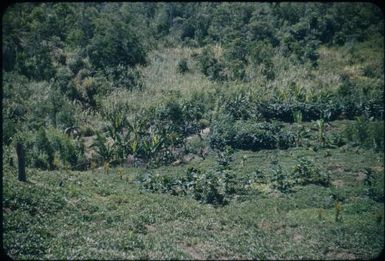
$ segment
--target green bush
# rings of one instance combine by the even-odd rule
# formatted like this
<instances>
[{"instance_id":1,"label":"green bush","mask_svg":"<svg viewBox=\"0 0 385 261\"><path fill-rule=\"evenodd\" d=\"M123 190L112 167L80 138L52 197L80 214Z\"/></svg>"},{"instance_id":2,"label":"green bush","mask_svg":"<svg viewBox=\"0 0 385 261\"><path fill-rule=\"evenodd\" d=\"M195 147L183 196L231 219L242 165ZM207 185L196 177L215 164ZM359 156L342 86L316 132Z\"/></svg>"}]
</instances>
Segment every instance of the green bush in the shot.
<instances>
[{"instance_id":1,"label":"green bush","mask_svg":"<svg viewBox=\"0 0 385 261\"><path fill-rule=\"evenodd\" d=\"M107 74L107 78L113 83L114 87L117 87L129 90L143 90L144 86L144 81L143 76L139 70L135 68L130 67L121 65L116 66L118 67L111 67L105 68L106 74Z\"/></svg>"},{"instance_id":2,"label":"green bush","mask_svg":"<svg viewBox=\"0 0 385 261\"><path fill-rule=\"evenodd\" d=\"M217 205L227 205L231 199L235 194L243 192L244 188L243 183L237 180L234 172L230 170L208 170L204 172L190 167L185 173L185 175L180 177L168 175L160 175L149 172L143 173L138 176L137 181L142 189L153 192L166 193L174 195L187 195L192 197L202 203Z\"/></svg>"},{"instance_id":3,"label":"green bush","mask_svg":"<svg viewBox=\"0 0 385 261\"><path fill-rule=\"evenodd\" d=\"M320 168L314 164L314 162L308 159L304 158L299 158L297 163L293 169L291 176L293 179L295 184L305 185L309 184L313 184L327 186L330 184L330 179L328 174L320 170Z\"/></svg>"},{"instance_id":4,"label":"green bush","mask_svg":"<svg viewBox=\"0 0 385 261\"><path fill-rule=\"evenodd\" d=\"M69 84L74 76L74 73L67 67L61 67L57 69L55 80L58 87L63 93L70 93L70 88Z\"/></svg>"},{"instance_id":5,"label":"green bush","mask_svg":"<svg viewBox=\"0 0 385 261\"><path fill-rule=\"evenodd\" d=\"M292 192L295 185L303 185L313 184L325 186L329 186L329 175L325 173L311 161L301 157L291 173L285 170L279 165L277 161L272 162L271 174L268 179L263 173L258 170L249 174L238 176L235 171L231 170L228 166L224 168L221 161L219 162L219 168L203 171L193 168L188 168L184 175L166 174L155 174L151 172L140 173L137 178L137 182L142 189L153 192L164 193L175 195L185 195L190 196L202 203L217 205L227 205L232 199L253 196L261 192L255 187L261 185L270 189L276 189L283 193L288 193Z\"/></svg>"},{"instance_id":6,"label":"green bush","mask_svg":"<svg viewBox=\"0 0 385 261\"><path fill-rule=\"evenodd\" d=\"M85 151L84 144L80 141L74 140L65 134L60 132L55 129L48 129L47 136L50 142L51 146L58 155L62 166L68 166L72 169L82 170L86 169L87 163L84 154L84 149ZM59 167L58 165L54 167Z\"/></svg>"},{"instance_id":7,"label":"green bush","mask_svg":"<svg viewBox=\"0 0 385 261\"><path fill-rule=\"evenodd\" d=\"M36 158L36 161L34 161L34 167L45 169L53 169L54 167L54 150L51 143L49 141L47 137L46 132L44 129L40 129L37 133L35 141L35 147L37 151L38 154Z\"/></svg>"},{"instance_id":8,"label":"green bush","mask_svg":"<svg viewBox=\"0 0 385 261\"><path fill-rule=\"evenodd\" d=\"M95 131L91 126L87 125L85 126L83 126L80 128L81 136L88 137L95 135Z\"/></svg>"},{"instance_id":9,"label":"green bush","mask_svg":"<svg viewBox=\"0 0 385 261\"><path fill-rule=\"evenodd\" d=\"M290 178L288 173L282 169L282 167L278 164L274 164L272 171L271 180L270 178L272 188L276 189L284 193L286 193L290 192L293 184L293 182Z\"/></svg>"},{"instance_id":10,"label":"green bush","mask_svg":"<svg viewBox=\"0 0 385 261\"><path fill-rule=\"evenodd\" d=\"M223 172L215 172L210 170L204 173L200 173L194 181L193 191L193 195L195 199L204 203L213 204L224 205L229 201L226 197L226 183L225 176Z\"/></svg>"},{"instance_id":11,"label":"green bush","mask_svg":"<svg viewBox=\"0 0 385 261\"><path fill-rule=\"evenodd\" d=\"M178 62L177 67L177 72L183 74L189 71L189 67L188 66L187 61L186 59L182 59Z\"/></svg>"},{"instance_id":12,"label":"green bush","mask_svg":"<svg viewBox=\"0 0 385 261\"><path fill-rule=\"evenodd\" d=\"M18 137L20 137L25 146L26 158L26 165L31 167L43 169L43 170L50 169L50 170L65 167L78 170L82 170L86 169L86 160L84 154L84 144L77 140L74 140L65 134L56 129L52 128L45 129L44 127L35 132L22 132L18 133Z\"/></svg>"},{"instance_id":13,"label":"green bush","mask_svg":"<svg viewBox=\"0 0 385 261\"><path fill-rule=\"evenodd\" d=\"M201 139L198 137L194 138L193 138L186 141L186 146L187 152L195 154L198 154L206 148L206 141Z\"/></svg>"},{"instance_id":14,"label":"green bush","mask_svg":"<svg viewBox=\"0 0 385 261\"><path fill-rule=\"evenodd\" d=\"M213 52L210 48L205 48L201 54L197 57L198 61L198 64L201 72L211 80L216 81L222 81L226 80L226 75L225 77L224 71L225 67L224 66L215 56Z\"/></svg>"},{"instance_id":15,"label":"green bush","mask_svg":"<svg viewBox=\"0 0 385 261\"><path fill-rule=\"evenodd\" d=\"M384 121L371 121L365 117L361 116L356 118L354 122L348 124L344 130L343 133L347 140L352 143L368 149L370 148L375 150L379 152L384 150Z\"/></svg>"},{"instance_id":16,"label":"green bush","mask_svg":"<svg viewBox=\"0 0 385 261\"><path fill-rule=\"evenodd\" d=\"M332 147L335 146L340 147L346 144L346 142L343 138L343 135L340 133L331 133L333 134L329 134L326 138L326 141L327 145Z\"/></svg>"},{"instance_id":17,"label":"green bush","mask_svg":"<svg viewBox=\"0 0 385 261\"><path fill-rule=\"evenodd\" d=\"M219 150L217 152L217 162L220 167L220 169L228 169L230 168L230 164L233 160L233 154L234 152L231 146L226 146L223 151Z\"/></svg>"},{"instance_id":18,"label":"green bush","mask_svg":"<svg viewBox=\"0 0 385 261\"><path fill-rule=\"evenodd\" d=\"M87 53L92 64L98 69L104 70L109 67L117 67L118 65L129 66L133 66L137 64L146 64L146 52L144 47L137 34L133 31L131 27L125 25L123 21L118 19L108 19L102 16L100 18L95 20L95 29L87 47Z\"/></svg>"},{"instance_id":19,"label":"green bush","mask_svg":"<svg viewBox=\"0 0 385 261\"><path fill-rule=\"evenodd\" d=\"M75 74L76 74L82 69L86 66L86 65L83 60L83 59L78 52L76 52L72 54L67 58L67 64L70 70Z\"/></svg>"},{"instance_id":20,"label":"green bush","mask_svg":"<svg viewBox=\"0 0 385 261\"><path fill-rule=\"evenodd\" d=\"M270 179L271 184L272 188L276 189L284 193L288 193L292 191L294 185L299 185L303 186L311 184L326 186L330 186L330 178L328 174L320 170L320 168L314 164L314 162L308 159L304 158L299 158L296 164L291 172L282 169L282 168L275 160L272 164L272 173Z\"/></svg>"},{"instance_id":21,"label":"green bush","mask_svg":"<svg viewBox=\"0 0 385 261\"><path fill-rule=\"evenodd\" d=\"M308 103L300 102L284 103L264 102L257 105L258 110L261 115L267 120L273 119L291 123L298 120L299 114L301 115L301 121L310 121L317 120L323 118L327 120L334 120L340 115L342 111L340 107L336 104L330 103Z\"/></svg>"},{"instance_id":22,"label":"green bush","mask_svg":"<svg viewBox=\"0 0 385 261\"><path fill-rule=\"evenodd\" d=\"M376 201L380 202L384 202L384 188L383 183L384 177L384 173L375 173L372 169L368 168L366 168L365 170L364 168L365 177L364 181L365 191L367 195L367 196Z\"/></svg>"},{"instance_id":23,"label":"green bush","mask_svg":"<svg viewBox=\"0 0 385 261\"><path fill-rule=\"evenodd\" d=\"M91 146L91 148L95 148L96 153L98 154L99 158L102 162L106 162L110 163L113 159L114 153L113 147L107 142L107 138L103 135L99 133L97 133L96 136L97 136L94 142Z\"/></svg>"},{"instance_id":24,"label":"green bush","mask_svg":"<svg viewBox=\"0 0 385 261\"><path fill-rule=\"evenodd\" d=\"M224 113L226 113L233 117L234 120L244 120L253 119L258 120L261 116L252 100L251 96L242 92L240 94L226 98L224 100L222 103L221 107L223 108Z\"/></svg>"},{"instance_id":25,"label":"green bush","mask_svg":"<svg viewBox=\"0 0 385 261\"><path fill-rule=\"evenodd\" d=\"M225 145L229 145L234 148L248 150L274 149L279 148L285 149L295 144L295 138L294 134L282 130L280 125L276 123L256 123L253 121L225 121L226 117L224 119L214 121L212 133L210 137L210 146L213 148L224 148Z\"/></svg>"}]
</instances>

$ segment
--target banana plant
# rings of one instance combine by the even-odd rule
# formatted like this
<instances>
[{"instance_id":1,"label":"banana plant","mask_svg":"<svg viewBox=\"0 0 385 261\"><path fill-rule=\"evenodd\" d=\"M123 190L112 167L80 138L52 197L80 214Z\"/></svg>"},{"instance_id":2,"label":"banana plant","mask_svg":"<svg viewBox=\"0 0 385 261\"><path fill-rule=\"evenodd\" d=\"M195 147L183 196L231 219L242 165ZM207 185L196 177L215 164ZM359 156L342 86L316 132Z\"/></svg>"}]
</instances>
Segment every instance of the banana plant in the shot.
<instances>
[{"instance_id":1,"label":"banana plant","mask_svg":"<svg viewBox=\"0 0 385 261\"><path fill-rule=\"evenodd\" d=\"M149 139L143 141L142 148L146 157L149 158L150 158L160 149L163 144L163 138L158 135L154 133L155 134L150 134L150 135Z\"/></svg>"},{"instance_id":2,"label":"banana plant","mask_svg":"<svg viewBox=\"0 0 385 261\"><path fill-rule=\"evenodd\" d=\"M134 156L138 154L140 148L141 142L141 137L145 134L144 131L144 123L141 121L138 120L131 124L128 122L127 125L130 131L130 136L125 136L128 138L127 141L130 151Z\"/></svg>"},{"instance_id":3,"label":"banana plant","mask_svg":"<svg viewBox=\"0 0 385 261\"><path fill-rule=\"evenodd\" d=\"M114 154L114 150L112 146L107 143L107 139L102 135L98 133L95 135L97 136L94 142L91 146L91 148L95 148L96 153L102 158L103 162L111 162Z\"/></svg>"},{"instance_id":4,"label":"banana plant","mask_svg":"<svg viewBox=\"0 0 385 261\"><path fill-rule=\"evenodd\" d=\"M138 150L138 144L139 144L137 140L138 139L133 138L135 139L130 140L129 144L131 152L134 156L137 154Z\"/></svg>"},{"instance_id":5,"label":"banana plant","mask_svg":"<svg viewBox=\"0 0 385 261\"><path fill-rule=\"evenodd\" d=\"M118 133L114 144L116 147L117 157L118 155L119 159L123 159L126 158L131 151L130 142L130 134L129 132L125 134L121 133Z\"/></svg>"},{"instance_id":6,"label":"banana plant","mask_svg":"<svg viewBox=\"0 0 385 261\"><path fill-rule=\"evenodd\" d=\"M127 107L124 105L118 105L114 104L116 105L112 105L108 108L102 111L102 114L105 118L110 124L110 125L113 129L115 133L121 131L126 124L127 122Z\"/></svg>"}]
</instances>

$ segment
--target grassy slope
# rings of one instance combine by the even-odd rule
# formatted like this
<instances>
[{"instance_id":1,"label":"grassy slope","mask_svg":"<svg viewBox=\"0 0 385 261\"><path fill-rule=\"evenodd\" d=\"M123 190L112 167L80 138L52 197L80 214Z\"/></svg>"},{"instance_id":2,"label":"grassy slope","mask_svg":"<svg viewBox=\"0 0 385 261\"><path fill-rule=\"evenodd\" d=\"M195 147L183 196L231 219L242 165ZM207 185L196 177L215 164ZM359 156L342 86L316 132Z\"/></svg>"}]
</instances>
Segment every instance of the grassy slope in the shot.
<instances>
[{"instance_id":1,"label":"grassy slope","mask_svg":"<svg viewBox=\"0 0 385 261\"><path fill-rule=\"evenodd\" d=\"M138 111L142 108L159 105L171 97L176 98L188 97L195 92L203 92L212 90L215 84L210 81L203 75L199 73L194 62L191 57L193 50L188 48L182 49L178 48L172 49L164 49L161 51L153 51L149 56L149 66L140 68L143 74L144 84L145 88L143 91L139 90L130 91L119 89L113 92L104 102L105 105L112 102L123 102L128 105L132 112ZM190 71L184 74L177 73L177 64L181 58L185 58L189 60L188 64Z\"/></svg>"},{"instance_id":2,"label":"grassy slope","mask_svg":"<svg viewBox=\"0 0 385 261\"><path fill-rule=\"evenodd\" d=\"M353 51L341 46L332 48L322 47L319 50L318 68L311 68L306 65L294 65L286 58L278 54L273 55L273 59L276 76L274 80L268 82L257 67L250 66L246 68L248 77L252 80L246 83L234 82L223 85L212 82L200 73L196 61L192 56L201 52L201 49L181 48L168 48L152 51L149 56L149 65L140 69L143 75L145 89L132 91L117 89L108 96L103 103L104 107L115 102L127 103L133 113L150 106L156 106L168 99L176 99L187 98L194 93L210 92L216 95L220 93L231 95L242 90L249 91L260 97L268 99L278 95L290 99L292 92L288 86L293 85L305 95L306 100L329 91L335 91L341 84L341 74L347 74L355 84L357 88L367 87L381 89L384 83L384 78L373 78L364 76L364 68L370 65L372 69L380 67L383 62L383 47L381 42L365 42L354 46ZM183 58L187 59L189 72L183 74L177 73L177 64ZM220 46L215 46L216 53L222 53Z\"/></svg>"},{"instance_id":3,"label":"grassy slope","mask_svg":"<svg viewBox=\"0 0 385 261\"><path fill-rule=\"evenodd\" d=\"M297 156L304 155L314 159L323 169L331 172L333 186L329 188L312 185L297 188L296 192L286 195L274 193L263 193L258 197L234 201L225 207L217 208L201 204L190 198L144 192L140 192L133 180L142 169L125 168L122 180L113 169L108 176L101 171L75 172L58 171L54 172L28 171L29 183L24 184L17 181L15 170L4 168L4 246L8 254L13 258L88 259L148 258L153 259L253 258L268 259L327 258L332 259L369 258L377 255L384 245L383 204L367 198L362 179L362 168L372 167L381 182L384 170L383 153L378 154L368 151L344 147L337 149L329 149L331 156L327 156L326 149L316 152L302 148L294 148L284 151L236 152L232 166L241 175L258 169L269 171L271 160L278 158L283 168L291 169ZM198 73L190 57L191 49L170 49L152 53L150 66L143 68L147 88L142 92L117 91L105 100L124 100L135 111L144 106L156 105L169 98L172 90L181 94L172 97L185 97L193 92L214 91L216 86ZM258 73L252 83L223 86L230 93L235 93L241 88L250 88L262 95L273 95L270 88L284 88L290 81L294 81L313 95L317 95L317 90L338 87L340 72L345 71L361 76L361 67L348 66L350 57L339 50L320 49L319 69L311 74L306 68L292 67L281 71L274 82L267 83ZM211 153L206 160L195 159L187 165L159 168L156 172L178 174L182 173L190 166L207 169L215 165L215 155ZM176 74L176 64L182 56L188 58L192 71L184 75ZM342 223L336 223L333 194L343 201ZM333 127L341 127L344 122L334 122ZM285 66L285 61L277 61L277 66ZM242 164L243 154L248 157Z\"/></svg>"},{"instance_id":4,"label":"grassy slope","mask_svg":"<svg viewBox=\"0 0 385 261\"><path fill-rule=\"evenodd\" d=\"M6 170L4 174L4 245L9 255L16 258L57 258L61 259L86 258L107 259L130 258L170 259L213 258L218 259L227 258L296 259L300 258L311 259L325 258L330 259L369 258L378 255L384 244L384 229L382 217L384 208L383 203L374 201L366 196L361 173L363 168L371 166L380 181L383 180L383 154L358 149L348 150L343 148L329 149L331 156L326 156L326 150L314 151L301 148L253 152L237 151L232 167L241 175L257 169L269 170L271 160L278 157L283 168L290 169L298 156L310 156L325 170L330 170L333 186L328 188L312 185L296 188L296 192L285 195L269 193L242 200L235 200L225 207L215 208L210 205L201 204L190 198L144 192L140 192L134 181L136 174L146 170L131 168L125 169L121 178L114 169L107 175L101 170L85 172L74 172L58 171L54 172L28 171L29 183L24 184L17 181L15 170ZM215 166L215 156L211 154L206 160L196 159L188 164L176 167L160 167L158 173L182 173L190 166L206 169ZM343 201L342 222L336 222L333 194ZM248 156L242 164L243 155Z\"/></svg>"}]
</instances>

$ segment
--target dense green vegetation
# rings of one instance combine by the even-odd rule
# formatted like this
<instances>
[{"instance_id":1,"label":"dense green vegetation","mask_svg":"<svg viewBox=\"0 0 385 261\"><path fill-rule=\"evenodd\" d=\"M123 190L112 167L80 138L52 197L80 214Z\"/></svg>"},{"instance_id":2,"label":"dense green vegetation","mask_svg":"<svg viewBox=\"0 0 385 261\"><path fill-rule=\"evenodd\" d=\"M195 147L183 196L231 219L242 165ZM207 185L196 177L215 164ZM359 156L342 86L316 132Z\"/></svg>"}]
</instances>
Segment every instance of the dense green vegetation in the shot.
<instances>
[{"instance_id":1,"label":"dense green vegetation","mask_svg":"<svg viewBox=\"0 0 385 261\"><path fill-rule=\"evenodd\" d=\"M75 258L136 258L165 259L176 258L339 259L368 258L376 256L383 247L384 153L384 22L382 11L374 5L365 3L19 3L9 7L3 15L3 176L4 248L11 257L60 259ZM17 182L15 145L19 141L25 146L28 183ZM69 132L78 128L79 134Z\"/></svg>"}]
</instances>

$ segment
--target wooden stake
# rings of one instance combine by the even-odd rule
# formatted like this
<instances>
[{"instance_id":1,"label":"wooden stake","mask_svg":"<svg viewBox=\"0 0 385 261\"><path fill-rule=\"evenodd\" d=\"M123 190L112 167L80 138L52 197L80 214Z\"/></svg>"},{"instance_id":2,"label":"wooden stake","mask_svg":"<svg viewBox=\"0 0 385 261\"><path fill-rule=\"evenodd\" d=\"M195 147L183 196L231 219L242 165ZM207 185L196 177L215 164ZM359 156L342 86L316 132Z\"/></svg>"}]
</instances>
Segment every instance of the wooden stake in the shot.
<instances>
[{"instance_id":1,"label":"wooden stake","mask_svg":"<svg viewBox=\"0 0 385 261\"><path fill-rule=\"evenodd\" d=\"M17 143L16 146L16 150L18 158L18 177L19 181L27 182L26 181L25 166L24 149L22 144L21 143Z\"/></svg>"}]
</instances>

